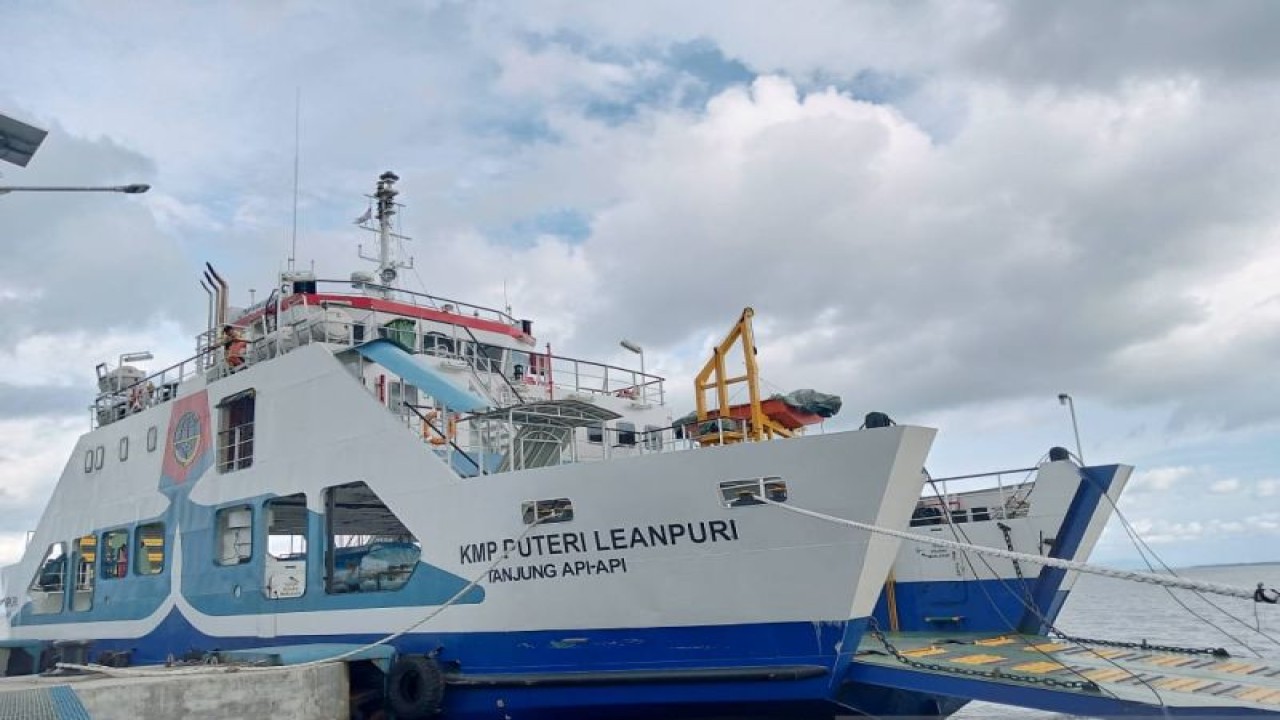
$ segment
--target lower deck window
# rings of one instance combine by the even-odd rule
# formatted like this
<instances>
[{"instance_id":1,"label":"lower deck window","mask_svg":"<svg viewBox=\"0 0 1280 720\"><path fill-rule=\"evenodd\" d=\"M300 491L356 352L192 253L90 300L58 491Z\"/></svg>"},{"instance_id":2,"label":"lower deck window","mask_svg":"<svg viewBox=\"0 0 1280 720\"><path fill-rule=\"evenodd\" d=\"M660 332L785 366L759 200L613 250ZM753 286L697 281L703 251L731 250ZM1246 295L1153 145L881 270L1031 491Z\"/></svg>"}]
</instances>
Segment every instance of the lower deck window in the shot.
<instances>
[{"instance_id":1,"label":"lower deck window","mask_svg":"<svg viewBox=\"0 0 1280 720\"><path fill-rule=\"evenodd\" d=\"M253 512L249 504L218 509L215 518L216 537L215 542L216 564L224 566L249 563L252 557L253 545Z\"/></svg>"},{"instance_id":2,"label":"lower deck window","mask_svg":"<svg viewBox=\"0 0 1280 720\"><path fill-rule=\"evenodd\" d=\"M394 591L406 586L415 571L421 552L419 541L366 483L358 482L329 488L325 493L326 535L327 593L342 593Z\"/></svg>"},{"instance_id":3,"label":"lower deck window","mask_svg":"<svg viewBox=\"0 0 1280 720\"><path fill-rule=\"evenodd\" d=\"M32 613L37 614L50 614L62 612L64 595L67 579L67 559L65 542L57 542L49 546L29 589L32 602Z\"/></svg>"},{"instance_id":4,"label":"lower deck window","mask_svg":"<svg viewBox=\"0 0 1280 720\"><path fill-rule=\"evenodd\" d=\"M150 523L138 527L136 534L135 563L135 573L143 576L160 574L165 568L165 528L163 523Z\"/></svg>"},{"instance_id":5,"label":"lower deck window","mask_svg":"<svg viewBox=\"0 0 1280 720\"><path fill-rule=\"evenodd\" d=\"M121 578L127 576L129 565L129 531L125 529L106 532L102 536L101 550L102 554L102 577L109 579Z\"/></svg>"}]
</instances>

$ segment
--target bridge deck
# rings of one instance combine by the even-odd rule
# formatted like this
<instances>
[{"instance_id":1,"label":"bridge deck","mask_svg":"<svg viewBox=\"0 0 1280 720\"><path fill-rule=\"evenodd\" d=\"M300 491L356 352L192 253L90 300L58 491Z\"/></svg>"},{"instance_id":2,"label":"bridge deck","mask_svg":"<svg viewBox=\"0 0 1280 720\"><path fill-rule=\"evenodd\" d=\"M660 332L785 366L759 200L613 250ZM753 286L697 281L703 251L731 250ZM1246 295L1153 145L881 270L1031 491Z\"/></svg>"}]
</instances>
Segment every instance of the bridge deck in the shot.
<instances>
[{"instance_id":1,"label":"bridge deck","mask_svg":"<svg viewBox=\"0 0 1280 720\"><path fill-rule=\"evenodd\" d=\"M1280 661L1227 657L1159 649L1080 645L1043 636L948 633L888 633L883 637L893 649L869 632L861 643L850 677L852 681L898 689L1086 715L1258 716L1280 718Z\"/></svg>"}]
</instances>

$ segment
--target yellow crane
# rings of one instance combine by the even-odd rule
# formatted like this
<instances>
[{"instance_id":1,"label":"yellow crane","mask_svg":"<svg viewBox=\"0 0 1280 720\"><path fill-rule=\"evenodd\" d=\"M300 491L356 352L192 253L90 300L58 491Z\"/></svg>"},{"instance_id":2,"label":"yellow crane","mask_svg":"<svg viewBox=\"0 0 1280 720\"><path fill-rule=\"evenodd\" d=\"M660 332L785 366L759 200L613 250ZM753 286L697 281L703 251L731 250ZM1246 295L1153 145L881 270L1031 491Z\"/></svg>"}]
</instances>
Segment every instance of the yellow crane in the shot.
<instances>
[{"instance_id":1,"label":"yellow crane","mask_svg":"<svg viewBox=\"0 0 1280 720\"><path fill-rule=\"evenodd\" d=\"M785 438L794 436L794 432L772 418L765 412L760 394L755 342L752 327L753 308L747 307L723 341L713 349L713 355L695 378L697 420L695 438L702 445L737 443L745 440L760 441L777 437ZM746 372L740 375L728 376L727 358L736 346L741 347ZM750 404L731 406L729 400L729 385L746 382ZM729 417L743 423L743 429L730 429L722 426ZM707 392L715 390L716 408L708 408ZM710 432L701 432L708 420L717 420Z\"/></svg>"}]
</instances>

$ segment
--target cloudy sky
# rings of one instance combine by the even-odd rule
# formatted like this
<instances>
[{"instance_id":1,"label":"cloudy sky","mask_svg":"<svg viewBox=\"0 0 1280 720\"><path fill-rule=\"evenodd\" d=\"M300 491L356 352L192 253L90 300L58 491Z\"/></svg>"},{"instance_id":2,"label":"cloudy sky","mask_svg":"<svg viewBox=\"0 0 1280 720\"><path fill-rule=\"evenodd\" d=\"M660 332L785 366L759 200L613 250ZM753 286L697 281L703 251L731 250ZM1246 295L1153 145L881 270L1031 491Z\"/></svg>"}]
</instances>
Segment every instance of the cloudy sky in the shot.
<instances>
[{"instance_id":1,"label":"cloudy sky","mask_svg":"<svg viewBox=\"0 0 1280 720\"><path fill-rule=\"evenodd\" d=\"M843 395L847 409L828 429L856 427L870 409L942 429L929 468L937 476L1032 465L1052 444L1073 445L1070 418L1057 393L1074 396L1087 461L1132 463L1140 468L1121 508L1171 564L1280 560L1280 125L1280 6L1272 2L771 2L382 2L371 12L350 3L111 4L22 0L6 3L0 58L0 111L51 130L30 167L3 166L0 184L152 183L149 195L0 196L0 561L14 559L87 420L96 362L150 348L161 362L185 358L204 319L198 268L213 261L247 303L249 288L269 289L289 252L296 97L301 97L299 255L323 276L346 277L365 238L352 224L380 171L397 171L416 268L407 286L516 310L560 353L630 363L617 339L636 340L687 409L689 378L744 305L756 307L762 369L772 388L813 387ZM1096 558L1132 566L1137 557L1119 532L1110 532Z\"/></svg>"}]
</instances>

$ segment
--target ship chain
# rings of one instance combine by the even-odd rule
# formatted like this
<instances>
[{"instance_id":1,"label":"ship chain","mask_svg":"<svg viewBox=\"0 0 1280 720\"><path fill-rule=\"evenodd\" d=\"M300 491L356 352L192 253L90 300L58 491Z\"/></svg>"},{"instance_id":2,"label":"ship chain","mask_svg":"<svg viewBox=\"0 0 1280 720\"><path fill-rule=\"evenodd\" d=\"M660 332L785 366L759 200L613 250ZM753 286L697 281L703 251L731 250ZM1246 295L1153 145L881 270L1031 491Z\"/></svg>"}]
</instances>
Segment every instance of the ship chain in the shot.
<instances>
[{"instance_id":1,"label":"ship chain","mask_svg":"<svg viewBox=\"0 0 1280 720\"><path fill-rule=\"evenodd\" d=\"M1025 683L1063 689L1100 693L1101 689L1095 682L1088 680L1061 680L1056 678L1024 675L1004 672L998 668L988 671L971 668L963 668L921 661L903 655L880 630L877 623L872 620L869 630L895 660L912 668L982 678Z\"/></svg>"},{"instance_id":2,"label":"ship chain","mask_svg":"<svg viewBox=\"0 0 1280 720\"><path fill-rule=\"evenodd\" d=\"M1084 645L1095 645L1158 652L1164 652L1194 655L1211 655L1218 658L1228 658L1232 655L1225 648L1198 648L1152 644L1148 643L1145 639L1139 642L1084 638L1069 635L1056 630L1051 630L1049 636Z\"/></svg>"}]
</instances>

